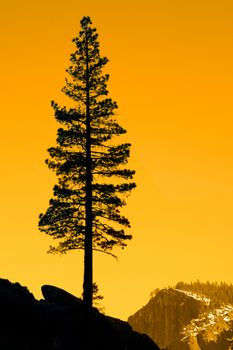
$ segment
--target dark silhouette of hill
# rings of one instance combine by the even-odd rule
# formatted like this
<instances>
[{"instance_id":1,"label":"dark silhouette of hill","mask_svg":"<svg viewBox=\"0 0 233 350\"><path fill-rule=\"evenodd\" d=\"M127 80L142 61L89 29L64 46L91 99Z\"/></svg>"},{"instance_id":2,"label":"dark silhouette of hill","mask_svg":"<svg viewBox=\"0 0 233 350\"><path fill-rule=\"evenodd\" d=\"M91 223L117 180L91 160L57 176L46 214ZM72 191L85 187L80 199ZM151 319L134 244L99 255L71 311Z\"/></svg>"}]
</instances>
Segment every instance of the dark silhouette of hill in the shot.
<instances>
[{"instance_id":1,"label":"dark silhouette of hill","mask_svg":"<svg viewBox=\"0 0 233 350\"><path fill-rule=\"evenodd\" d=\"M0 279L0 350L7 350L86 350L160 350L147 335L140 334L133 330L128 323L115 318L103 315L98 310L93 308L92 313L87 313L82 301L69 293L57 287L46 285L42 287L42 291L44 299L39 301L35 299L26 287L22 287L19 283L13 283L4 279Z\"/></svg>"},{"instance_id":2,"label":"dark silhouette of hill","mask_svg":"<svg viewBox=\"0 0 233 350\"><path fill-rule=\"evenodd\" d=\"M194 289L181 290L182 284L177 284L175 288L169 288L160 290L156 290L150 295L152 296L148 304L143 307L133 315L129 317L128 321L135 331L148 334L161 348L172 350L199 350L200 348L204 350L227 350L229 346L227 339L232 337L233 333L233 322L229 322L229 316L231 312L231 307L229 307L230 312L225 315L225 309L222 310L222 317L216 307L216 305L225 305L230 298L225 296L223 297L224 302L218 299L212 300L203 293L198 294L197 284ZM185 335L183 331L188 325L185 340L183 339ZM209 295L214 293L211 286ZM216 333L216 337L212 337L211 332ZM215 289L220 291L219 286ZM224 295L229 294L225 291ZM215 338L215 341L210 339Z\"/></svg>"}]
</instances>

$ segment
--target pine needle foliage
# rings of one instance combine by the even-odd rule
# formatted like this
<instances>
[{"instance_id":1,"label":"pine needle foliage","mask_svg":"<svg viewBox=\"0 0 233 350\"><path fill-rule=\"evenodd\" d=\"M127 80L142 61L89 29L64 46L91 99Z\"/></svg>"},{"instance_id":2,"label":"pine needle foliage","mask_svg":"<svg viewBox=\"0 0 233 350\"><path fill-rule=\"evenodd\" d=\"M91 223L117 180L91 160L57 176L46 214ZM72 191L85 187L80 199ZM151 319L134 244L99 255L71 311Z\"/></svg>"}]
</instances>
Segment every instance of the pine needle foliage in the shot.
<instances>
[{"instance_id":1,"label":"pine needle foliage","mask_svg":"<svg viewBox=\"0 0 233 350\"><path fill-rule=\"evenodd\" d=\"M84 249L84 300L88 299L90 304L92 285L92 251L95 250L114 255L112 251L114 246L125 247L127 241L133 237L125 233L125 229L130 227L129 220L120 213L120 209L126 204L125 197L136 185L131 180L135 172L126 167L130 153L130 143L125 143L117 145L111 143L113 137L125 134L126 130L119 125L115 118L117 103L108 97L107 83L109 79L109 75L102 72L109 59L100 55L98 35L92 24L90 17L82 17L80 34L72 40L76 46L76 50L70 57L71 66L66 70L69 76L62 91L71 99L75 107L71 108L63 107L52 101L56 119L61 126L57 132L57 146L48 149L50 158L46 160L47 166L57 174L58 182L54 188L54 195L46 212L40 215L39 224L39 229L53 238L59 240L58 246L50 247L49 253L65 253L70 250L79 249ZM85 289L89 289L89 297L85 296Z\"/></svg>"}]
</instances>

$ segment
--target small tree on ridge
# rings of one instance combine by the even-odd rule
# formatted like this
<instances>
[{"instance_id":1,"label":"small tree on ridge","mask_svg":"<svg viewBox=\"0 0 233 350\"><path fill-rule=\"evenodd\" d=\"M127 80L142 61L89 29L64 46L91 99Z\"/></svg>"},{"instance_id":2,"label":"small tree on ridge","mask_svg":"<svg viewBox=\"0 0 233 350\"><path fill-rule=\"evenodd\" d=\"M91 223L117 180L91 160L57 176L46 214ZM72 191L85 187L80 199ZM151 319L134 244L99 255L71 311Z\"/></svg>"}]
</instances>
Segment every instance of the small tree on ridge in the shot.
<instances>
[{"instance_id":1,"label":"small tree on ridge","mask_svg":"<svg viewBox=\"0 0 233 350\"><path fill-rule=\"evenodd\" d=\"M65 253L70 250L77 249L84 249L84 276L83 289L84 303L88 308L92 308L93 267L92 256L93 250L100 251L111 254L112 248L116 245L124 248L132 236L125 233L124 228L131 227L128 219L120 214L119 208L125 205L124 196L136 186L134 182L128 182L127 179L132 179L135 171L125 168L130 152L130 143L124 143L117 146L113 145L109 142L113 136L125 134L126 130L121 127L114 118L114 111L118 105L110 98L106 97L108 93L107 86L109 74L103 74L102 70L108 61L107 57L100 57L98 35L89 17L84 17L81 21L81 30L78 37L73 40L76 45L76 50L70 57L71 65L67 70L71 80L66 79L66 84L62 91L75 102L75 108L60 107L57 103L52 102L56 119L61 125L57 133L57 146L48 149L50 157L46 162L49 168L56 172L59 181L54 187L54 195L45 214L40 214L39 229L54 238L60 240L59 244L55 247L50 247L49 253ZM113 177L112 181L106 180Z\"/></svg>"}]
</instances>

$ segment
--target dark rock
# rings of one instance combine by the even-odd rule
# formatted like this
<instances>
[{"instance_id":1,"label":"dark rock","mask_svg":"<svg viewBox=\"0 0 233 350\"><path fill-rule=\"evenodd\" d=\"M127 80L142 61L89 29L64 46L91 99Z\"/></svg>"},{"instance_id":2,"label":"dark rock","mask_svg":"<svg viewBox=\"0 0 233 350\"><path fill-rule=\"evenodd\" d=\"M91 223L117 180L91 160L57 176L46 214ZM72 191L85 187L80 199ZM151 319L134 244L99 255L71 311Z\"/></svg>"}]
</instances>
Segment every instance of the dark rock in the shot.
<instances>
[{"instance_id":1,"label":"dark rock","mask_svg":"<svg viewBox=\"0 0 233 350\"><path fill-rule=\"evenodd\" d=\"M135 332L128 323L115 318L106 316L102 314L95 308L89 314L84 307L82 301L71 294L59 288L47 285L42 287L42 292L45 299L37 301L27 288L22 286L18 283L13 284L7 280L0 279L0 349L3 350L106 350L160 350L149 337Z\"/></svg>"},{"instance_id":2,"label":"dark rock","mask_svg":"<svg viewBox=\"0 0 233 350\"><path fill-rule=\"evenodd\" d=\"M45 301L46 301L50 303L54 303L58 305L65 306L70 307L68 306L75 307L73 306L80 307L82 306L82 300L74 296L68 292L63 290L63 289L53 286L49 285L43 285L41 288Z\"/></svg>"}]
</instances>

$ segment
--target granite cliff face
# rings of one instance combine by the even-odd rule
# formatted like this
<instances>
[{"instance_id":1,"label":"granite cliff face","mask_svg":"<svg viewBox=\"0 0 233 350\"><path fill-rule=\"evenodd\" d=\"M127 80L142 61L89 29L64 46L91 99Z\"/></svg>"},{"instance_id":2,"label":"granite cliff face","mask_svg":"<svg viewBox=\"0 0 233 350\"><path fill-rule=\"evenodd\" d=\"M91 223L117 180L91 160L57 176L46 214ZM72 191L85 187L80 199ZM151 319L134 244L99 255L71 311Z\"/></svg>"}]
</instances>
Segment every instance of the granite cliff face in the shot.
<instances>
[{"instance_id":1,"label":"granite cliff face","mask_svg":"<svg viewBox=\"0 0 233 350\"><path fill-rule=\"evenodd\" d=\"M7 280L0 279L0 349L5 350L107 350L159 350L155 343L146 335L140 334L132 330L131 326L126 322L101 314L97 309L93 309L91 313L87 312L84 307L82 301L69 293L57 287L46 285L42 287L42 291L44 299L39 301L35 299L26 287L22 287L19 283L12 283Z\"/></svg>"},{"instance_id":2,"label":"granite cliff face","mask_svg":"<svg viewBox=\"0 0 233 350\"><path fill-rule=\"evenodd\" d=\"M171 288L157 291L148 304L135 313L134 315L129 317L128 322L136 331L148 334L161 348L171 350L227 350L233 348L233 306L229 304L216 308L211 299L192 292ZM228 340L232 338L232 342Z\"/></svg>"},{"instance_id":3,"label":"granite cliff face","mask_svg":"<svg viewBox=\"0 0 233 350\"><path fill-rule=\"evenodd\" d=\"M181 329L193 319L196 319L202 313L209 309L209 304L208 299L199 298L195 295L191 295L190 293L170 288L168 289L164 289L158 292L155 297L150 300L148 304L135 313L134 315L129 317L128 322L136 331L147 334L158 344L160 348L164 348L184 350L188 349L188 345L180 341L182 337L180 333Z\"/></svg>"}]
</instances>

